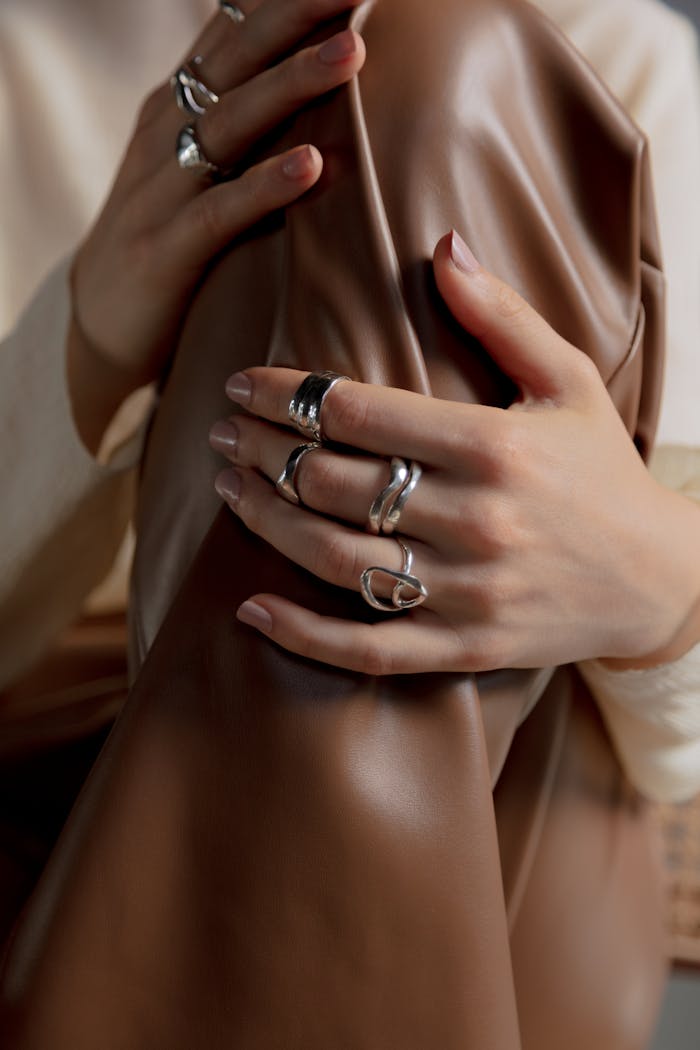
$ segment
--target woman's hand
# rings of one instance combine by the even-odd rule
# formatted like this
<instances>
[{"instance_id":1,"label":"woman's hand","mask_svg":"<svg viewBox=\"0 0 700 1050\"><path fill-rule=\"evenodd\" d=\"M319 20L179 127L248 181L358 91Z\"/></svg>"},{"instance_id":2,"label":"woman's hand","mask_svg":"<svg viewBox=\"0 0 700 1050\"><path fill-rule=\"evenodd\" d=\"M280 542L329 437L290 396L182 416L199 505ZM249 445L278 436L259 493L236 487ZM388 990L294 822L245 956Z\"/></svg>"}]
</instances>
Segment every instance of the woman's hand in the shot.
<instances>
[{"instance_id":1,"label":"woman's hand","mask_svg":"<svg viewBox=\"0 0 700 1050\"><path fill-rule=\"evenodd\" d=\"M307 144L245 170L238 178L214 185L207 178L179 168L174 154L178 131L192 119L178 109L172 87L166 81L147 98L105 207L76 255L72 273L73 325L69 348L69 377L77 422L90 447L95 447L112 411L128 392L157 378L173 347L184 313L207 263L233 239L267 214L294 201L318 179L323 162L316 148ZM194 122L205 156L224 170L239 168L258 139L305 103L352 78L365 61L362 39L348 29L318 47L308 47L278 62L321 22L352 6L358 0L298 0L294 5L276 0L243 0L246 18L239 24L220 11L213 17L186 57L202 55L196 74L220 99Z\"/></svg>"},{"instance_id":2,"label":"woman's hand","mask_svg":"<svg viewBox=\"0 0 700 1050\"><path fill-rule=\"evenodd\" d=\"M358 591L362 569L375 564L399 570L402 556L395 538L364 533L371 501L389 480L387 457L397 455L421 463L424 475L406 503L398 528L415 553L413 572L430 591L424 605L369 625L321 616L277 595L258 594L242 605L237 615L289 650L338 666L375 674L547 666L593 657L662 662L690 647L700 634L694 605L700 594L695 552L700 511L652 480L628 435L594 365L584 354L561 338L514 291L481 268L455 234L438 245L433 266L440 291L457 320L478 339L519 387L520 397L508 410L437 400L406 391L350 382L336 383L323 402L323 425L326 438L367 452L365 457L324 449L303 457L296 482L304 507L281 500L273 485L300 437L286 425L288 405L304 374L283 368L253 368L229 380L228 395L251 413L214 426L211 443L237 466L218 475L217 488L246 525L295 562L331 583Z\"/></svg>"}]
</instances>

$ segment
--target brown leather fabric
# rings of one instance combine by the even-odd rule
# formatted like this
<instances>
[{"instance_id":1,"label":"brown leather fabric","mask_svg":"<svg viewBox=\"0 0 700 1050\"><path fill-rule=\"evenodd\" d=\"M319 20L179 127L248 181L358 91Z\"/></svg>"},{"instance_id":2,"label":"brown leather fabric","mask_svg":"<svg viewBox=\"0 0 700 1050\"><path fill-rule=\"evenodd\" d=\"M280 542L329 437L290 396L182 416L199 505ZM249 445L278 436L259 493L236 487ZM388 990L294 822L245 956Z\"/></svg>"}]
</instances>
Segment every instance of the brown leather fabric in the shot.
<instances>
[{"instance_id":1,"label":"brown leather fabric","mask_svg":"<svg viewBox=\"0 0 700 1050\"><path fill-rule=\"evenodd\" d=\"M234 620L235 606L255 591L274 590L322 611L369 620L374 615L359 597L325 585L279 557L219 506L211 485L220 462L207 448L208 425L231 409L221 390L234 369L260 363L333 370L442 397L507 406L514 391L480 347L451 321L434 288L429 260L438 237L456 225L484 263L515 286L566 336L594 358L643 454L653 440L661 370L661 279L643 138L582 60L535 9L513 0L443 0L438 16L419 0L380 0L351 16L366 36L369 57L359 81L306 109L266 150L310 140L325 154L324 178L304 199L236 244L207 278L191 311L151 434L143 477L132 608L132 691L7 953L1 1011L11 1049L58 1048L364 1048L640 1048L645 1045L662 974L659 910L643 806L625 783L583 684L573 668L375 679L313 664L285 653Z\"/></svg>"}]
</instances>

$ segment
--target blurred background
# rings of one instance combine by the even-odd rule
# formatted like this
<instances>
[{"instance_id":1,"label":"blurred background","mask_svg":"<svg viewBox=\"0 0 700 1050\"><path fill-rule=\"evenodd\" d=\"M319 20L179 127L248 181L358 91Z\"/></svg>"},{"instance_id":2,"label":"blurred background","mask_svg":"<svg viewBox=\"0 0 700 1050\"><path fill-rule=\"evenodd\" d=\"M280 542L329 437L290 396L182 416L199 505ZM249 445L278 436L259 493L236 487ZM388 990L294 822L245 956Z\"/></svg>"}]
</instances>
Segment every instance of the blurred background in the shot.
<instances>
[{"instance_id":1,"label":"blurred background","mask_svg":"<svg viewBox=\"0 0 700 1050\"><path fill-rule=\"evenodd\" d=\"M696 969L689 966L675 969L669 984L664 1008L656 1037L650 1050L698 1050L700 1046L700 966ZM692 18L700 33L700 0L666 0L669 6L682 12ZM700 828L695 828L696 840L691 846L692 853L696 855L700 848Z\"/></svg>"}]
</instances>

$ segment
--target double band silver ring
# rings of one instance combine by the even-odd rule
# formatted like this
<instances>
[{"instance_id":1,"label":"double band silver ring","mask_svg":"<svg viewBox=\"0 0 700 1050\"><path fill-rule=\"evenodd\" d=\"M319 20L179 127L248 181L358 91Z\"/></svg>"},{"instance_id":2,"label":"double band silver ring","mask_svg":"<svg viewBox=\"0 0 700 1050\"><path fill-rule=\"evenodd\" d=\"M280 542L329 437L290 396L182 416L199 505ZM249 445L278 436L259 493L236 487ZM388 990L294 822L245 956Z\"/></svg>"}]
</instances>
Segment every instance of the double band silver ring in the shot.
<instances>
[{"instance_id":1,"label":"double band silver ring","mask_svg":"<svg viewBox=\"0 0 700 1050\"><path fill-rule=\"evenodd\" d=\"M219 0L219 6L222 12L227 15L230 19L236 23L242 23L246 17L244 11L236 4L228 2L228 0Z\"/></svg>"},{"instance_id":2,"label":"double band silver ring","mask_svg":"<svg viewBox=\"0 0 700 1050\"><path fill-rule=\"evenodd\" d=\"M325 371L317 373L310 373L302 382L294 394L289 404L288 415L289 420L304 436L316 441L322 441L321 413L323 403L327 395L334 385L343 380L349 380L350 377L330 371Z\"/></svg>"},{"instance_id":3,"label":"double band silver ring","mask_svg":"<svg viewBox=\"0 0 700 1050\"><path fill-rule=\"evenodd\" d=\"M323 447L321 442L312 442L298 445L290 454L283 470L276 482L276 488L279 494L288 501L296 505L302 502L296 487L296 475L301 461L306 454Z\"/></svg>"},{"instance_id":4,"label":"double band silver ring","mask_svg":"<svg viewBox=\"0 0 700 1050\"><path fill-rule=\"evenodd\" d=\"M205 113L208 106L219 102L219 96L205 85L203 81L195 74L191 66L201 64L201 56L195 56L190 64L186 64L180 67L171 75L170 82L178 107L189 116L199 116Z\"/></svg>"},{"instance_id":5,"label":"double band silver ring","mask_svg":"<svg viewBox=\"0 0 700 1050\"><path fill-rule=\"evenodd\" d=\"M403 557L402 567L399 571L380 566L370 566L362 572L360 579L361 593L364 599L371 607L384 612L399 612L413 608L424 602L429 595L427 588L411 571L413 560L413 552L404 540L396 536L395 538L402 551ZM383 574L396 582L390 599L379 597L372 592L372 581L375 574ZM403 594L406 590L414 592L409 598Z\"/></svg>"},{"instance_id":6,"label":"double band silver ring","mask_svg":"<svg viewBox=\"0 0 700 1050\"><path fill-rule=\"evenodd\" d=\"M391 461L391 475L389 483L377 496L370 507L367 530L376 535L383 533L388 536L397 528L402 511L408 498L415 488L422 474L422 470L418 462L412 461L409 466L404 459L394 456Z\"/></svg>"},{"instance_id":7,"label":"double band silver ring","mask_svg":"<svg viewBox=\"0 0 700 1050\"><path fill-rule=\"evenodd\" d=\"M187 124L179 132L176 144L176 156L178 164L181 168L197 174L205 174L214 179L222 175L222 171L218 166L208 160L203 151L194 124Z\"/></svg>"}]
</instances>

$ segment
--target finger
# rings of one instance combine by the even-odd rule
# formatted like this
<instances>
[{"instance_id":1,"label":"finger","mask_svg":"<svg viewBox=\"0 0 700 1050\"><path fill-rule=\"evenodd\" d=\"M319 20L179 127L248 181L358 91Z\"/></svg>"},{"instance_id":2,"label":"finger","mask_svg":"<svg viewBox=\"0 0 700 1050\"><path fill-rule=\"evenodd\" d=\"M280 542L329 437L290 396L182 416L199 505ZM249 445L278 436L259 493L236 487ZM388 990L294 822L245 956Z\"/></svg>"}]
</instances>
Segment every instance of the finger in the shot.
<instances>
[{"instance_id":1,"label":"finger","mask_svg":"<svg viewBox=\"0 0 700 1050\"><path fill-rule=\"evenodd\" d=\"M322 23L359 4L360 0L291 0L291 2L268 2L256 5L253 11L245 3L238 5L248 12L244 22L236 23L224 16L216 19L216 40L211 50L202 48L200 53L204 54L207 78L205 82L220 95L256 75L291 50Z\"/></svg>"},{"instance_id":2,"label":"finger","mask_svg":"<svg viewBox=\"0 0 700 1050\"><path fill-rule=\"evenodd\" d=\"M371 566L381 566L393 571L402 571L403 553L396 540L388 537L376 537L342 525L284 500L271 485L253 471L245 469L225 469L215 481L217 490L247 527L292 561L327 582L359 593L363 571ZM410 572L421 580L429 591L429 603L440 598L436 591L435 565L428 548L418 542L411 542L414 559ZM373 584L374 593L384 597L390 595L396 581L377 575Z\"/></svg>"},{"instance_id":3,"label":"finger","mask_svg":"<svg viewBox=\"0 0 700 1050\"><path fill-rule=\"evenodd\" d=\"M391 474L389 461L384 458L350 455L322 448L302 457L296 472L295 487L303 505L319 513L365 528L369 520L369 512L375 498L388 484ZM283 429L254 418L239 415L236 419L216 423L210 432L210 444L236 465L260 471L274 484L279 478L292 451L304 442ZM439 485L435 485L431 475L424 473L401 513L400 531L403 535L417 538L432 546L443 531L442 510L445 505Z\"/></svg>"},{"instance_id":4,"label":"finger","mask_svg":"<svg viewBox=\"0 0 700 1050\"><path fill-rule=\"evenodd\" d=\"M395 614L396 618L372 624L364 624L318 614L279 596L261 593L244 602L237 611L237 619L259 630L290 652L347 670L378 676L394 674L424 673L455 669L468 664L457 636L443 625L436 614L422 606L407 613Z\"/></svg>"},{"instance_id":5,"label":"finger","mask_svg":"<svg viewBox=\"0 0 700 1050\"><path fill-rule=\"evenodd\" d=\"M324 398L322 412L323 434L327 439L380 455L417 459L421 465L441 466L451 470L471 472L478 470L480 462L491 462L494 447L507 413L491 407L440 400L409 391L363 383L343 381L335 384ZM289 426L289 404L299 385L309 373L280 367L254 367L231 376L226 385L227 396L254 414L275 423Z\"/></svg>"},{"instance_id":6,"label":"finger","mask_svg":"<svg viewBox=\"0 0 700 1050\"><path fill-rule=\"evenodd\" d=\"M205 156L224 169L232 167L260 138L309 101L350 80L359 70L364 62L365 50L362 38L349 29L317 46L306 48L222 96L217 104L209 107L197 124L199 137Z\"/></svg>"},{"instance_id":7,"label":"finger","mask_svg":"<svg viewBox=\"0 0 700 1050\"><path fill-rule=\"evenodd\" d=\"M200 267L229 244L231 240L265 216L295 200L317 181L322 168L321 156L313 146L302 146L250 168L238 179L212 187L194 197L161 231L162 252L171 252L173 258L186 260L188 265L198 272Z\"/></svg>"},{"instance_id":8,"label":"finger","mask_svg":"<svg viewBox=\"0 0 700 1050\"><path fill-rule=\"evenodd\" d=\"M480 266L463 240L454 231L438 243L434 257L434 271L439 290L457 321L480 341L502 371L516 382L526 398L547 399L562 402L574 396L594 366L584 354L565 340L512 288Z\"/></svg>"}]
</instances>

